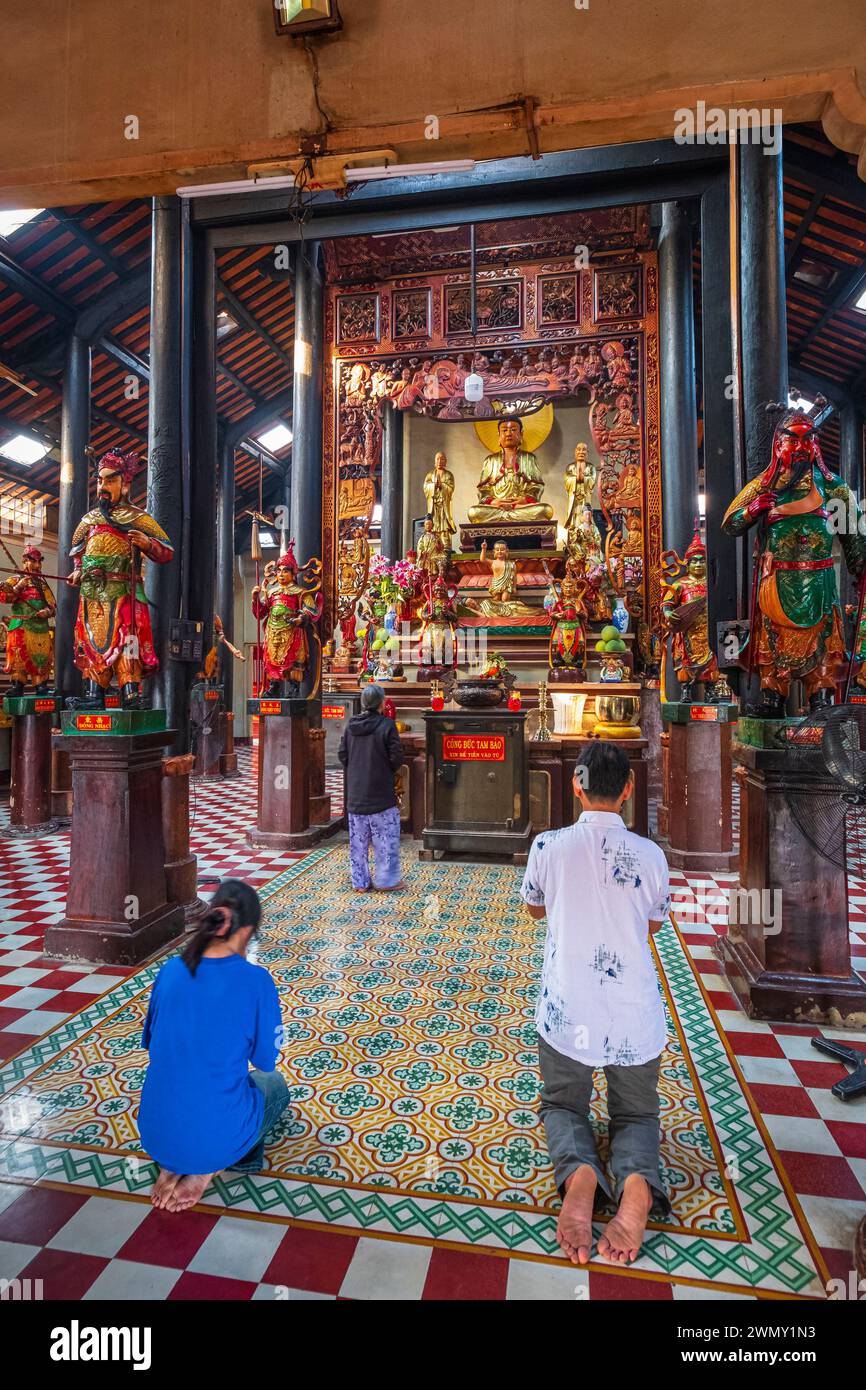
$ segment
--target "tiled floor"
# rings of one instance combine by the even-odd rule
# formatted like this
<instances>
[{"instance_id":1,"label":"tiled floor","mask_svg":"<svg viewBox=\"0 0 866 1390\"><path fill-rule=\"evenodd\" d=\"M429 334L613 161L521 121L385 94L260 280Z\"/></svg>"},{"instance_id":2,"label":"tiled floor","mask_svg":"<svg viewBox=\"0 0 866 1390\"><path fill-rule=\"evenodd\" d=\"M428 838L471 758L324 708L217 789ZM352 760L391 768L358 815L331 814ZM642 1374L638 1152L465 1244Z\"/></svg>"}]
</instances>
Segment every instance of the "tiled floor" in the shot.
<instances>
[{"instance_id":1,"label":"tiled floor","mask_svg":"<svg viewBox=\"0 0 866 1390\"><path fill-rule=\"evenodd\" d=\"M54 1184L21 1185L0 1183L0 1277L42 1278L47 1298L484 1298L488 1299L703 1298L717 1294L687 1282L610 1271L595 1265L581 1272L556 1261L337 1232L263 1217L196 1212L177 1218L156 1212L144 1203L66 1189ZM724 926L727 877L674 874L674 911L699 974L781 1160L793 1200L799 1203L832 1277L848 1278L854 1230L866 1207L866 1100L843 1105L828 1090L845 1069L815 1052L808 1042L816 1027L754 1023L738 1010L712 951L713 937ZM41 956L43 929L63 913L69 836L61 833L40 840L0 845L0 1060L12 1056L120 981L127 971L61 966ZM300 857L249 851L243 833L254 818L254 794L247 753L242 754L243 779L197 787L192 839L203 893L229 872L261 886ZM866 972L866 886L855 884L851 893L852 948L856 967ZM834 1034L866 1049L866 1035Z\"/></svg>"}]
</instances>

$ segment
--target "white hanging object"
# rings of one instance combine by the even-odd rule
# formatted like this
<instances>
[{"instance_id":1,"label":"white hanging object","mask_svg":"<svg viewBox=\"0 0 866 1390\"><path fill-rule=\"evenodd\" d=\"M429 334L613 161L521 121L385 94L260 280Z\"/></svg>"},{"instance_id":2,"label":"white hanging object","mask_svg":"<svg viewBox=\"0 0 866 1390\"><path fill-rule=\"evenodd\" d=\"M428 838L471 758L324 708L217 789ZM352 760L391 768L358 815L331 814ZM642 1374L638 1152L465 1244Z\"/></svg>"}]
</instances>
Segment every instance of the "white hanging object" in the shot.
<instances>
[{"instance_id":1,"label":"white hanging object","mask_svg":"<svg viewBox=\"0 0 866 1390\"><path fill-rule=\"evenodd\" d=\"M482 376L476 372L472 372L465 378L464 385L464 393L465 399L469 402L478 402L484 397L484 380Z\"/></svg>"}]
</instances>

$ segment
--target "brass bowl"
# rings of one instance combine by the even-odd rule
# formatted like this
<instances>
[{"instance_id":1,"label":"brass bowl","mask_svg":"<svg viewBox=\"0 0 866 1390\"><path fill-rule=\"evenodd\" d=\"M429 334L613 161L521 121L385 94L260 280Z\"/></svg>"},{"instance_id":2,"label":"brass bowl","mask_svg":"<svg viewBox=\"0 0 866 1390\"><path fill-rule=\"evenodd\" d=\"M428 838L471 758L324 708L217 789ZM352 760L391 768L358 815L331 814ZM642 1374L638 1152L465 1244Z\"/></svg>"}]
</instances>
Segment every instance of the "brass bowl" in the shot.
<instances>
[{"instance_id":1,"label":"brass bowl","mask_svg":"<svg viewBox=\"0 0 866 1390\"><path fill-rule=\"evenodd\" d=\"M460 707L473 708L491 707L502 703L505 697L505 690L500 681L483 680L479 678L458 680L454 686L453 697Z\"/></svg>"},{"instance_id":2,"label":"brass bowl","mask_svg":"<svg viewBox=\"0 0 866 1390\"><path fill-rule=\"evenodd\" d=\"M596 715L598 724L628 726L637 724L640 713L640 701L638 696L630 694L608 694L596 696Z\"/></svg>"}]
</instances>

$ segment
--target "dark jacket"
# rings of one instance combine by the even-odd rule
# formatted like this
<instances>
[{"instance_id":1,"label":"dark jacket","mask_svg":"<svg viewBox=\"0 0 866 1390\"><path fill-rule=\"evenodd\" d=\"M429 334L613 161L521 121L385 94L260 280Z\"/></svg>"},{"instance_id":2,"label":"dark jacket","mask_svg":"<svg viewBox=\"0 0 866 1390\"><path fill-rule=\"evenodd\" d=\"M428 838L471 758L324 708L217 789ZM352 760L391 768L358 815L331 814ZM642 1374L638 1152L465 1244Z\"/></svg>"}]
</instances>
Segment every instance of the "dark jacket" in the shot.
<instances>
[{"instance_id":1,"label":"dark jacket","mask_svg":"<svg viewBox=\"0 0 866 1390\"><path fill-rule=\"evenodd\" d=\"M379 813L398 805L394 784L394 775L405 760L404 752L393 720L376 711L369 711L353 716L344 731L338 752L338 758L346 770L346 810L352 814L370 815Z\"/></svg>"}]
</instances>

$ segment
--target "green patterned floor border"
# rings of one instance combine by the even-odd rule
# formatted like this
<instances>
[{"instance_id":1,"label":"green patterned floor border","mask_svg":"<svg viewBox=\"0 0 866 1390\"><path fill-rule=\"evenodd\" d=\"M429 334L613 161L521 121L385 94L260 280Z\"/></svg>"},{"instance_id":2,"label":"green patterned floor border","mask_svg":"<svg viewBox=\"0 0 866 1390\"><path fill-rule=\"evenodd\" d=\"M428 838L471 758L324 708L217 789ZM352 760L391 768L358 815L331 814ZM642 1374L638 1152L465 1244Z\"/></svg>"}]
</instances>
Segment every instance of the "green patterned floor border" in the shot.
<instances>
[{"instance_id":1,"label":"green patterned floor border","mask_svg":"<svg viewBox=\"0 0 866 1390\"><path fill-rule=\"evenodd\" d=\"M649 1234L634 1273L762 1294L825 1298L825 1275L810 1247L795 1198L788 1196L777 1155L757 1122L678 931L669 921L654 939L709 1113L748 1226L749 1239L740 1241L658 1228ZM498 1250L522 1257L557 1258L556 1215L454 1197L367 1189L268 1173L259 1176L225 1175L215 1181L203 1205L217 1211L323 1225L346 1231ZM25 1135L0 1141L0 1181L49 1182L142 1200L150 1191L158 1169L153 1162L139 1155L36 1142ZM0 1099L25 1082L27 1078L150 986L166 957L162 955L0 1067ZM316 849L268 883L259 893L265 903L342 847L333 844ZM447 877L448 865L435 866Z\"/></svg>"}]
</instances>

